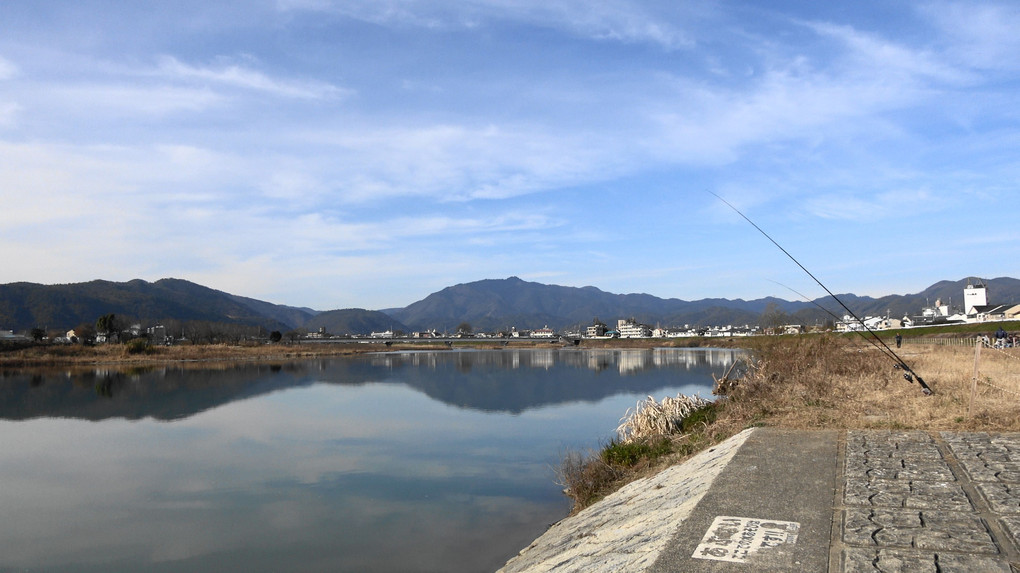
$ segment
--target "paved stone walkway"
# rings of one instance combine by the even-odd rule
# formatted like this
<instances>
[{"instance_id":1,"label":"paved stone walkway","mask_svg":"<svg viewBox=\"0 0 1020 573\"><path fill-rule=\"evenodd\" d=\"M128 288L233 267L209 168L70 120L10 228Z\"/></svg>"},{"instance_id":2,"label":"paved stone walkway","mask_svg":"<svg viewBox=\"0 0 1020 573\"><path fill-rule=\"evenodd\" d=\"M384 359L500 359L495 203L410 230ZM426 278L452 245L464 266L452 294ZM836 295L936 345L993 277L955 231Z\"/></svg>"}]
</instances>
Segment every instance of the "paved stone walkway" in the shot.
<instances>
[{"instance_id":1,"label":"paved stone walkway","mask_svg":"<svg viewBox=\"0 0 1020 573\"><path fill-rule=\"evenodd\" d=\"M1010 563L1020 563L1018 548L1020 525L1020 434L1000 435L986 433L855 431L847 432L843 453L844 465L839 526L834 532L833 548L839 548L838 572L904 572L909 571L1010 573Z\"/></svg>"},{"instance_id":2,"label":"paved stone walkway","mask_svg":"<svg viewBox=\"0 0 1020 573\"><path fill-rule=\"evenodd\" d=\"M590 508L559 523L507 565L506 572L561 571L624 572L772 571L870 573L957 572L1020 573L1020 434L900 431L809 432L759 428L730 440L688 467L678 466L652 480L637 482ZM638 523L654 535L644 535L631 529ZM597 540L605 542L597 552L587 545Z\"/></svg>"}]
</instances>

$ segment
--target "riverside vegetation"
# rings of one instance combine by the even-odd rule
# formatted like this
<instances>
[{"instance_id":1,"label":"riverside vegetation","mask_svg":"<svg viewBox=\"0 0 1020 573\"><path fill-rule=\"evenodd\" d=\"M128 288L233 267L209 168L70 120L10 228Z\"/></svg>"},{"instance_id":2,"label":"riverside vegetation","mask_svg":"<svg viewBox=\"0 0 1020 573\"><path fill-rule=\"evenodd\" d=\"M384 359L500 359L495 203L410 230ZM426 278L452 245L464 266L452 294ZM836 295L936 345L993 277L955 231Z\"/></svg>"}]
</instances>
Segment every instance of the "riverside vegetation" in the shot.
<instances>
[{"instance_id":1,"label":"riverside vegetation","mask_svg":"<svg viewBox=\"0 0 1020 573\"><path fill-rule=\"evenodd\" d=\"M890 360L858 336L825 334L745 338L731 343L752 351L736 368L717 379L728 390L712 402L705 402L679 417L664 407L652 408L647 403L627 413L615 437L596 451L567 453L558 470L559 481L573 501L575 513L629 482L673 465L749 427L766 426L802 429L886 429L1020 431L1020 348L984 349L977 354L973 339L959 346L914 343L909 337L897 353L934 388L934 396L924 396L918 384L908 382ZM663 423L661 417L669 418L670 431L634 432L634 427ZM940 336L962 336L957 332Z\"/></svg>"},{"instance_id":2,"label":"riverside vegetation","mask_svg":"<svg viewBox=\"0 0 1020 573\"><path fill-rule=\"evenodd\" d=\"M448 345L443 342L417 341L367 341L324 343L299 343L283 342L270 344L255 342L233 344L219 343L201 344L185 343L168 346L152 345L140 338L121 343L91 345L73 344L66 345L32 344L0 345L0 368L32 367L36 366L189 363L200 363L212 361L273 361L332 356L344 356L374 352L409 350L424 350L437 351L463 347L478 348L502 348L506 346L492 342L460 342ZM513 341L505 345L513 348L550 347L549 342Z\"/></svg>"}]
</instances>

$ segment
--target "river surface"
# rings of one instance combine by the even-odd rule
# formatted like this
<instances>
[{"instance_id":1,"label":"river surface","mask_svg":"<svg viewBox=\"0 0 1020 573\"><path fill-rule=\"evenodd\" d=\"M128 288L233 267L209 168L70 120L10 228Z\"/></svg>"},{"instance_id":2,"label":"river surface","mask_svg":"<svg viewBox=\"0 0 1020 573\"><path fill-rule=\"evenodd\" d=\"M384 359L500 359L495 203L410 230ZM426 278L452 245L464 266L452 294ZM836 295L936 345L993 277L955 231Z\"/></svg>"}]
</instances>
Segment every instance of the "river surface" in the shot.
<instances>
[{"instance_id":1,"label":"river surface","mask_svg":"<svg viewBox=\"0 0 1020 573\"><path fill-rule=\"evenodd\" d=\"M595 448L612 437L621 417L641 399L686 394L710 398L711 373L723 374L735 358L733 351L696 349L611 350L504 350L490 351L403 352L274 364L241 363L217 367L163 367L145 370L21 371L0 374L0 571L184 571L475 572L495 570L569 512L569 502L555 482L555 469L566 452Z\"/></svg>"}]
</instances>

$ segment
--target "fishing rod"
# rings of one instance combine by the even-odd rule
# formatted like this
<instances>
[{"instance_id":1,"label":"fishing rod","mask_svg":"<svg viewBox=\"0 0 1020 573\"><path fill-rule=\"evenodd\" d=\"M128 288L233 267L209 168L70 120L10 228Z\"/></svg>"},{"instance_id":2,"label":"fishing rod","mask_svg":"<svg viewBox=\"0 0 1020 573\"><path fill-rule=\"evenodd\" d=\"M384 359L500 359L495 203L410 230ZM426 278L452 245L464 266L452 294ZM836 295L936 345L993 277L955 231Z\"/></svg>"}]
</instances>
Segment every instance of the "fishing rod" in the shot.
<instances>
[{"instance_id":1,"label":"fishing rod","mask_svg":"<svg viewBox=\"0 0 1020 573\"><path fill-rule=\"evenodd\" d=\"M807 296L784 284L771 279L766 279L773 283L783 287L798 295L806 301L812 304L820 309L837 321L843 321L845 317L840 317L829 309L823 306L816 301L808 298ZM895 362L898 362L898 357L893 354L887 353L885 348L877 344L874 340L870 338L861 330L855 328L854 332L858 334L866 341ZM859 324L866 329L867 324L857 319ZM895 366L899 369L899 363Z\"/></svg>"},{"instance_id":2,"label":"fishing rod","mask_svg":"<svg viewBox=\"0 0 1020 573\"><path fill-rule=\"evenodd\" d=\"M733 205L714 192L708 191L714 196L733 210L756 229L791 260L812 279L851 316L858 321L877 342L872 342L876 347L880 344L886 356L894 360L897 368L904 370L904 377L908 382L912 382L916 379L925 395L932 395L933 392L920 376L909 367L904 360L900 357L840 299L794 257L768 234Z\"/></svg>"}]
</instances>

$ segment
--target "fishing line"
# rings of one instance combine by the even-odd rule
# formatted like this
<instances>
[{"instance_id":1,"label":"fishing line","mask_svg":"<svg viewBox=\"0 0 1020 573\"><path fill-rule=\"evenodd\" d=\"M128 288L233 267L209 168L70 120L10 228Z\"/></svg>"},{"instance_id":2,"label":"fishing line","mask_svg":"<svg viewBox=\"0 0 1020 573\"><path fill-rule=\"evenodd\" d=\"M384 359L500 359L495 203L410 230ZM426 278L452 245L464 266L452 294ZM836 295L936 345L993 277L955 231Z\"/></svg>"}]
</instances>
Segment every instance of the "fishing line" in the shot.
<instances>
[{"instance_id":1,"label":"fishing line","mask_svg":"<svg viewBox=\"0 0 1020 573\"><path fill-rule=\"evenodd\" d=\"M765 279L785 288L798 295L808 302L814 305L832 317L835 321L842 321L844 318L837 315L814 300L810 299L805 295L782 283L771 279ZM887 357L897 362L899 358L886 352L886 349L878 345L861 330L853 330L858 334L867 342L881 352ZM868 328L864 322L859 322L863 328Z\"/></svg>"},{"instance_id":2,"label":"fishing line","mask_svg":"<svg viewBox=\"0 0 1020 573\"><path fill-rule=\"evenodd\" d=\"M834 300L851 316L858 321L884 350L887 356L896 361L896 367L904 370L904 377L908 382L912 382L916 379L925 395L931 395L933 392L920 376L913 371L892 349L829 289L784 248L762 229L734 206L713 191L707 191L728 206L756 229L819 285Z\"/></svg>"}]
</instances>

